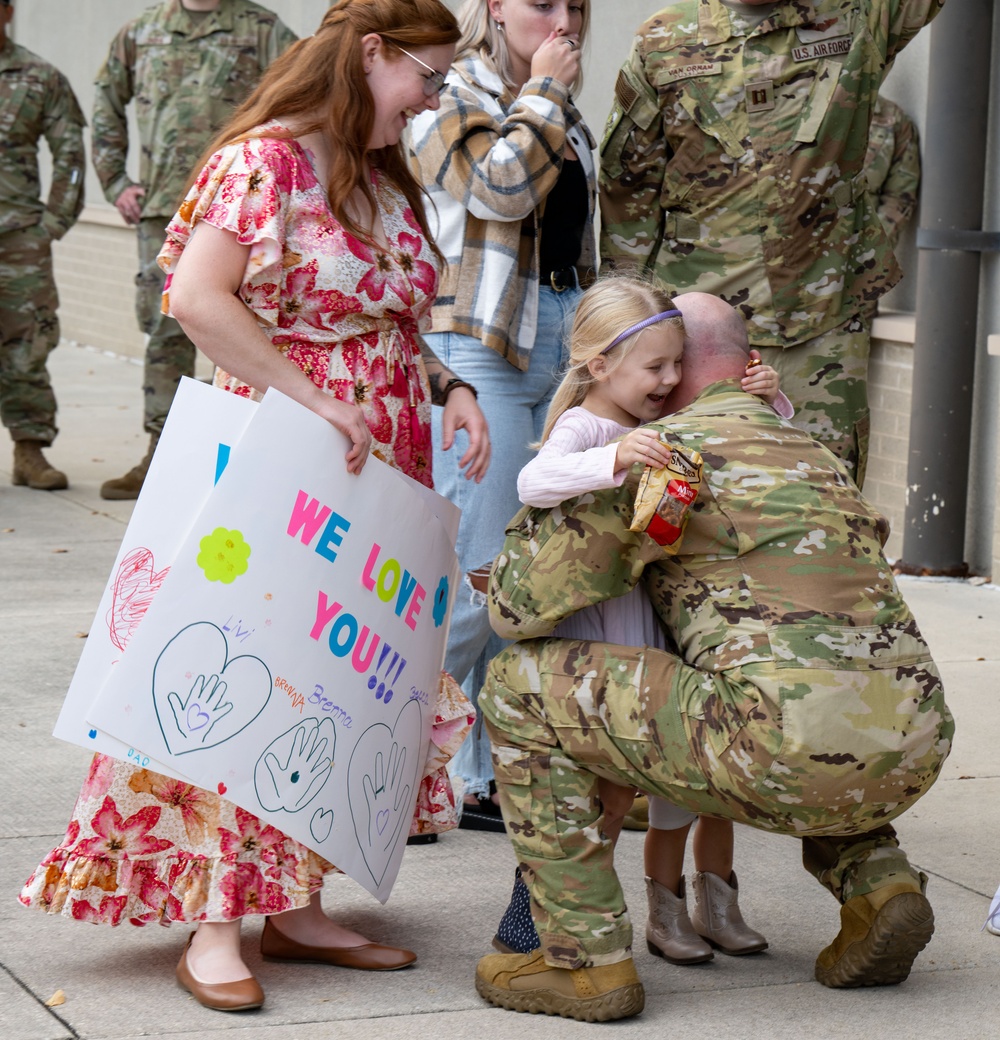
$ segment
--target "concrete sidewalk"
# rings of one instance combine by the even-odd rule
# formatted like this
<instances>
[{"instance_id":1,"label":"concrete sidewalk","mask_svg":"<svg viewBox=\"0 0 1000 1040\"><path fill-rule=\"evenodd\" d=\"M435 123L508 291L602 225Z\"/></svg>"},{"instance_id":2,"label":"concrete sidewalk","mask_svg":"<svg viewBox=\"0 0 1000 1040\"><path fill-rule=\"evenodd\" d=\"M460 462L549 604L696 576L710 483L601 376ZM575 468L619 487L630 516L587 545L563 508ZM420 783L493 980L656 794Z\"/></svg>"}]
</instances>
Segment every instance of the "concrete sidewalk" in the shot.
<instances>
[{"instance_id":1,"label":"concrete sidewalk","mask_svg":"<svg viewBox=\"0 0 1000 1040\"><path fill-rule=\"evenodd\" d=\"M101 481L124 472L142 456L140 365L66 344L51 359L63 430L49 458L71 478L68 492L45 493L10 487L10 449L0 451L0 702L3 706L0 767L4 783L0 835L0 1040L53 1040L139 1037L388 1040L486 1040L526 1033L539 1038L593 1037L612 1032L632 1038L676 1037L684 1040L874 1038L973 1040L998 1036L997 972L1000 938L979 930L1000 877L1000 840L993 798L1000 796L998 689L1000 677L1000 590L961 582L907 579L903 589L941 664L959 732L941 781L897 826L910 858L928 874L938 930L905 984L887 989L829 991L812 980L814 959L838 930L837 904L801 869L797 842L738 827L737 862L744 916L771 941L768 953L685 968L649 956L640 935L645 915L640 834L624 833L618 863L637 929L636 962L648 995L644 1014L619 1025L589 1025L489 1008L475 993L472 976L508 898L515 860L504 836L453 831L434 845L408 849L396 889L384 908L344 876L326 885L324 901L346 925L419 952L415 968L387 975L261 962L256 950L259 922L245 925L246 958L268 994L260 1012L224 1015L203 1009L174 984L173 970L189 929L100 928L27 910L16 903L18 889L40 860L61 838L90 757L85 751L56 741L50 734L130 513L131 503L106 503L97 496ZM59 989L66 1001L50 1009L43 1004Z\"/></svg>"}]
</instances>

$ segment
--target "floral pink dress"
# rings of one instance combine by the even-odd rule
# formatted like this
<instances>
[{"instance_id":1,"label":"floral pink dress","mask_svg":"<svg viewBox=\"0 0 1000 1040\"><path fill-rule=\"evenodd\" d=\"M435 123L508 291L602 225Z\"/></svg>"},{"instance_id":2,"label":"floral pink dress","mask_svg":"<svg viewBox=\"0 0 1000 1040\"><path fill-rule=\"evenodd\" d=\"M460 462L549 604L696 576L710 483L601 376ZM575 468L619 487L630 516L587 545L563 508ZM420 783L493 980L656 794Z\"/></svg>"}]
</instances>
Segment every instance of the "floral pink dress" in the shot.
<instances>
[{"instance_id":1,"label":"floral pink dress","mask_svg":"<svg viewBox=\"0 0 1000 1040\"><path fill-rule=\"evenodd\" d=\"M378 458L431 487L429 388L415 336L431 305L437 284L436 259L403 195L376 172L372 181L390 250L378 251L352 237L333 217L306 152L292 139L263 137L225 148L210 159L171 224L159 261L169 274L198 220L233 232L251 250L240 294L275 345L329 394L357 403L365 413ZM113 925L233 920L248 914L269 914L304 906L333 864L219 795L102 755L95 755L64 838L24 884L21 903L82 920ZM449 675L442 673L432 740L410 833L449 829L456 824L454 798L444 767L472 724L471 706ZM259 393L220 370L215 385L258 400Z\"/></svg>"},{"instance_id":2,"label":"floral pink dress","mask_svg":"<svg viewBox=\"0 0 1000 1040\"><path fill-rule=\"evenodd\" d=\"M212 157L167 230L167 240L158 259L168 274L164 305L168 306L171 271L199 220L235 233L239 241L251 248L240 296L257 318L272 343L327 393L361 406L373 436L375 456L431 487L430 395L416 337L420 325L427 324L438 281L437 260L404 196L375 171L372 183L390 250L377 250L353 237L334 219L307 153L292 139L259 138L226 148ZM216 373L216 386L259 400L258 392L221 370Z\"/></svg>"}]
</instances>

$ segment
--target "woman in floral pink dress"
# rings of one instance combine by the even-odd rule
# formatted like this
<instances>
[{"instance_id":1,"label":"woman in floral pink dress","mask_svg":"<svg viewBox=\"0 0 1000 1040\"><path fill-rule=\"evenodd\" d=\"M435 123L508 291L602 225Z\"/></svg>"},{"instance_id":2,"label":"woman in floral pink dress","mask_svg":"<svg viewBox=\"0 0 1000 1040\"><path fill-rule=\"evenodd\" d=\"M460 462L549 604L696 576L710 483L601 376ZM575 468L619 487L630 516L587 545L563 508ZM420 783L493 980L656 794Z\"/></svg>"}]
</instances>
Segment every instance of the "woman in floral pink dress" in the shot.
<instances>
[{"instance_id":1,"label":"woman in floral pink dress","mask_svg":"<svg viewBox=\"0 0 1000 1040\"><path fill-rule=\"evenodd\" d=\"M468 478L480 479L489 461L489 438L472 389L422 350L419 329L435 296L441 258L428 235L421 194L398 141L411 115L435 106L459 33L453 15L437 0L341 0L328 11L318 31L278 59L217 141L168 230L160 261L169 274L166 301L194 342L219 366L215 385L256 399L272 385L324 417L350 439L346 468L359 473L371 449L382 460L431 487L430 405L442 404L448 430L467 429L471 443L462 460ZM387 971L413 963L415 953L372 942L326 917L319 902L322 878L335 867L315 853L212 792L96 755L63 842L47 856L22 890L21 902L81 920L110 924L198 923L176 969L179 982L203 1005L224 1011L261 1007L264 995L240 956L240 918L252 914L268 915L260 944L265 957ZM451 802L442 767L471 723L461 691L445 678L437 710L439 721L418 806L416 830L446 826Z\"/></svg>"}]
</instances>

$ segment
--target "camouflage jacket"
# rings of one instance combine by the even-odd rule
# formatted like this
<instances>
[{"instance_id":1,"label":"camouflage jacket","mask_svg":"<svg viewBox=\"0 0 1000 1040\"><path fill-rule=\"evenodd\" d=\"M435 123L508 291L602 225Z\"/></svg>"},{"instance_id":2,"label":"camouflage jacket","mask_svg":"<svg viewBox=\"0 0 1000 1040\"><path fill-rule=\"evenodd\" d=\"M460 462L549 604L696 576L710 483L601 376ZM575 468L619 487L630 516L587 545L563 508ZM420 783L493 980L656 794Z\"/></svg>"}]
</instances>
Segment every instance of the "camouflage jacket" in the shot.
<instances>
[{"instance_id":1,"label":"camouflage jacket","mask_svg":"<svg viewBox=\"0 0 1000 1040\"><path fill-rule=\"evenodd\" d=\"M898 280L899 270L867 192L864 164L871 114L884 73L900 49L938 12L944 0L785 0L755 26L716 0L684 0L652 17L641 29L629 59L620 71L601 150L602 257L617 262L628 260L649 264L674 292L697 290L722 296L745 315L752 346L791 346L821 334L866 308Z\"/></svg>"},{"instance_id":2,"label":"camouflage jacket","mask_svg":"<svg viewBox=\"0 0 1000 1040\"><path fill-rule=\"evenodd\" d=\"M914 123L898 105L880 95L875 104L865 164L868 186L879 217L893 247L896 247L902 229L913 216L917 206L920 176L920 160L918 135Z\"/></svg>"},{"instance_id":3,"label":"camouflage jacket","mask_svg":"<svg viewBox=\"0 0 1000 1040\"><path fill-rule=\"evenodd\" d=\"M636 467L620 488L582 495L550 510L525 508L513 519L491 577L490 614L494 629L505 638L538 637L581 608L625 593L644 577L650 598L687 663L712 672L753 667L880 667L873 660L931 659L881 550L889 527L862 497L842 462L806 434L790 426L761 401L740 391L733 380L712 384L690 405L656 424L664 441L689 458L701 454L702 482L678 545L663 549L648 533L629 531L642 470Z\"/></svg>"},{"instance_id":4,"label":"camouflage jacket","mask_svg":"<svg viewBox=\"0 0 1000 1040\"><path fill-rule=\"evenodd\" d=\"M127 104L135 99L140 141L139 179L146 192L142 203L144 217L170 217L178 209L189 174L219 129L255 87L265 67L297 38L273 13L249 0L221 0L220 7L198 20L176 0L169 0L150 8L122 28L112 42L109 54L97 76L92 127L92 157L106 197L113 204L122 191L134 183L125 171L128 148Z\"/></svg>"},{"instance_id":5,"label":"camouflage jacket","mask_svg":"<svg viewBox=\"0 0 1000 1040\"><path fill-rule=\"evenodd\" d=\"M68 80L55 68L29 51L8 40L0 50L0 233L42 223L54 239L62 237L75 222L83 206L84 149L82 135L85 120ZM47 204L41 202L38 160L38 142L44 135L53 159L51 184Z\"/></svg>"}]
</instances>

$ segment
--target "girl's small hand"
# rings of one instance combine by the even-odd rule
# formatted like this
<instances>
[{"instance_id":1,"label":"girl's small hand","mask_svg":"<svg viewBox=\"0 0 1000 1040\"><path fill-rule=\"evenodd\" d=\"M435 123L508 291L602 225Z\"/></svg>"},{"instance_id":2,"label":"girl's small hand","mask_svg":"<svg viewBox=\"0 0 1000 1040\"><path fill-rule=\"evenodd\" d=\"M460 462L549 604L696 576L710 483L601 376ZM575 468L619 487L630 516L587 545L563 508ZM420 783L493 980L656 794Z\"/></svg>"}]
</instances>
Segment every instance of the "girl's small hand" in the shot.
<instances>
[{"instance_id":1,"label":"girl's small hand","mask_svg":"<svg viewBox=\"0 0 1000 1040\"><path fill-rule=\"evenodd\" d=\"M348 472L356 474L360 473L368 457L372 441L372 437L361 409L357 406L339 400L324 394L316 410L320 415L351 440L351 447L345 456Z\"/></svg>"},{"instance_id":2,"label":"girl's small hand","mask_svg":"<svg viewBox=\"0 0 1000 1040\"><path fill-rule=\"evenodd\" d=\"M579 78L581 63L581 55L578 37L574 35L561 35L552 32L534 53L531 63L531 77L551 77L570 87Z\"/></svg>"},{"instance_id":3,"label":"girl's small hand","mask_svg":"<svg viewBox=\"0 0 1000 1040\"><path fill-rule=\"evenodd\" d=\"M617 447L615 471L625 469L638 462L645 466L660 468L667 465L670 459L670 451L660 440L656 431L646 427L639 427L622 438Z\"/></svg>"},{"instance_id":4,"label":"girl's small hand","mask_svg":"<svg viewBox=\"0 0 1000 1040\"><path fill-rule=\"evenodd\" d=\"M448 450L453 446L455 433L459 429L466 429L469 440L468 447L459 462L460 469L465 469L465 478L480 483L487 472L491 456L491 447L487 422L473 393L465 387L454 387L448 395L442 414L442 450Z\"/></svg>"},{"instance_id":5,"label":"girl's small hand","mask_svg":"<svg viewBox=\"0 0 1000 1040\"><path fill-rule=\"evenodd\" d=\"M751 360L747 367L746 375L741 379L741 388L745 391L759 397L769 405L773 405L780 388L778 373L771 367L762 363L759 351L753 348L750 352Z\"/></svg>"}]
</instances>

